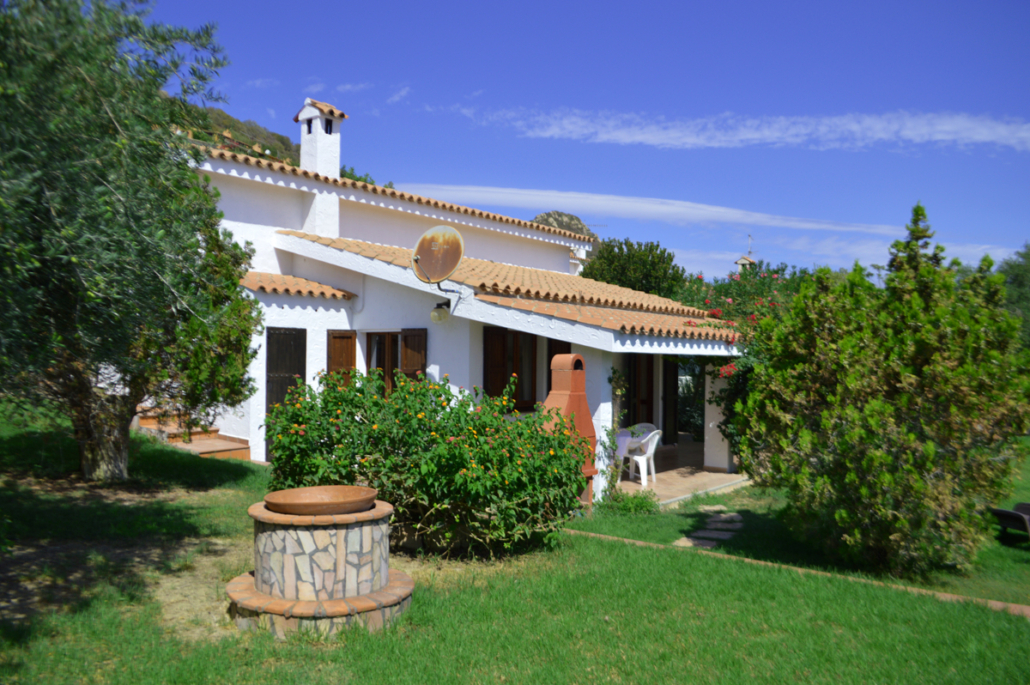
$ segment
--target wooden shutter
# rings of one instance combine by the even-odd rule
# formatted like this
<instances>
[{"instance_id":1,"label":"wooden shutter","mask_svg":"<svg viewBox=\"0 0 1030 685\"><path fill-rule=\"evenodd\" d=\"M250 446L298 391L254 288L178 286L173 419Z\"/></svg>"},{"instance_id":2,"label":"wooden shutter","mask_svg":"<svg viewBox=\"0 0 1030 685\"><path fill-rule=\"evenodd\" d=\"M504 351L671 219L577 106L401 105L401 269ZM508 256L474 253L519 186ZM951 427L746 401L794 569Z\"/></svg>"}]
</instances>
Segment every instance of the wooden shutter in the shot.
<instances>
[{"instance_id":1,"label":"wooden shutter","mask_svg":"<svg viewBox=\"0 0 1030 685\"><path fill-rule=\"evenodd\" d=\"M356 331L327 331L327 373L343 372L344 384L350 384L350 371L356 367Z\"/></svg>"},{"instance_id":2,"label":"wooden shutter","mask_svg":"<svg viewBox=\"0 0 1030 685\"><path fill-rule=\"evenodd\" d=\"M677 359L663 358L662 377L663 399L662 440L663 444L677 444L678 438L679 363Z\"/></svg>"},{"instance_id":3,"label":"wooden shutter","mask_svg":"<svg viewBox=\"0 0 1030 685\"><path fill-rule=\"evenodd\" d=\"M516 390L516 408L523 410L532 410L536 402L537 346L537 339L535 335L527 333L514 333L513 337L515 341L514 358L514 370L518 374Z\"/></svg>"},{"instance_id":4,"label":"wooden shutter","mask_svg":"<svg viewBox=\"0 0 1030 685\"><path fill-rule=\"evenodd\" d=\"M266 333L267 344L266 359L266 411L270 411L272 406L285 400L288 389L296 385L298 375L302 381L306 376L306 329L280 328L267 328Z\"/></svg>"},{"instance_id":5,"label":"wooden shutter","mask_svg":"<svg viewBox=\"0 0 1030 685\"><path fill-rule=\"evenodd\" d=\"M506 375L506 329L498 327L485 327L483 331L483 358L484 362L483 385L484 393L489 396L500 396L503 392L507 380Z\"/></svg>"},{"instance_id":6,"label":"wooden shutter","mask_svg":"<svg viewBox=\"0 0 1030 685\"><path fill-rule=\"evenodd\" d=\"M634 354L629 356L627 377L628 383L627 404L629 425L640 423L654 423L653 406L654 371L654 356L644 354Z\"/></svg>"},{"instance_id":7,"label":"wooden shutter","mask_svg":"<svg viewBox=\"0 0 1030 685\"><path fill-rule=\"evenodd\" d=\"M427 328L419 329L402 329L400 337L401 341L401 351L400 358L401 372L413 380L425 379L427 352ZM420 378L419 371L422 374Z\"/></svg>"}]
</instances>

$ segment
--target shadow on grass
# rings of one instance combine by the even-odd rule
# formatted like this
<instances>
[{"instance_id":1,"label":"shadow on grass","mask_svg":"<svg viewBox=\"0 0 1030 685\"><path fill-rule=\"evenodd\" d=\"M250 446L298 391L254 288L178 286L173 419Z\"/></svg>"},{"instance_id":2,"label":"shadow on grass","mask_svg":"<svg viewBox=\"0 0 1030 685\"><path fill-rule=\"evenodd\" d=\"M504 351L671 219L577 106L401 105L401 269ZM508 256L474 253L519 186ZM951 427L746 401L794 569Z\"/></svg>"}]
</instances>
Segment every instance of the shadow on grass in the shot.
<instances>
[{"instance_id":1,"label":"shadow on grass","mask_svg":"<svg viewBox=\"0 0 1030 685\"><path fill-rule=\"evenodd\" d=\"M145 574L179 572L190 565L190 555L211 553L198 538L238 535L250 526L245 507L267 487L267 471L248 463L204 459L136 435L132 439L129 466L130 481L112 484L85 483L79 476L77 446L66 428L56 427L48 430L6 431L0 437L0 513L9 520L5 534L14 545L10 554L0 558L0 641L22 643L48 623L32 620L40 614L84 611L100 598L136 604L146 595ZM220 488L213 500L202 493Z\"/></svg>"},{"instance_id":2,"label":"shadow on grass","mask_svg":"<svg viewBox=\"0 0 1030 685\"><path fill-rule=\"evenodd\" d=\"M795 535L781 518L779 508L747 507L739 506L732 509L741 516L743 525L729 540L721 540L713 551L740 557L834 573L859 576L890 583L914 584L929 588L964 594L955 584L967 576L943 568L924 577L900 579L861 565L846 562L818 545ZM1006 533L995 525L992 529L991 540L979 555L976 574L992 576L1016 572L1030 564L1030 539L1025 535ZM707 522L711 514L698 511L686 511L675 514L682 522L681 531L683 535L690 535L707 527ZM1025 583L1025 579L1012 579L1019 584ZM1011 598L1005 601L1019 601Z\"/></svg>"},{"instance_id":3,"label":"shadow on grass","mask_svg":"<svg viewBox=\"0 0 1030 685\"><path fill-rule=\"evenodd\" d=\"M247 462L206 459L162 444L147 436L132 434L128 466L130 481L117 487L164 489L175 487L195 489L206 489L225 486L249 477L254 472ZM56 427L45 430L36 430L0 436L0 471L42 478L76 479L80 468L78 446L67 428Z\"/></svg>"},{"instance_id":4,"label":"shadow on grass","mask_svg":"<svg viewBox=\"0 0 1030 685\"><path fill-rule=\"evenodd\" d=\"M807 541L799 540L780 517L778 511L743 508L735 508L732 510L741 516L743 525L730 539L718 541L716 552L792 566L801 566L831 572L843 572L854 573L863 571L860 567L847 564ZM698 511L690 511L677 514L683 519L683 535L689 535L707 527L707 521L711 514Z\"/></svg>"}]
</instances>

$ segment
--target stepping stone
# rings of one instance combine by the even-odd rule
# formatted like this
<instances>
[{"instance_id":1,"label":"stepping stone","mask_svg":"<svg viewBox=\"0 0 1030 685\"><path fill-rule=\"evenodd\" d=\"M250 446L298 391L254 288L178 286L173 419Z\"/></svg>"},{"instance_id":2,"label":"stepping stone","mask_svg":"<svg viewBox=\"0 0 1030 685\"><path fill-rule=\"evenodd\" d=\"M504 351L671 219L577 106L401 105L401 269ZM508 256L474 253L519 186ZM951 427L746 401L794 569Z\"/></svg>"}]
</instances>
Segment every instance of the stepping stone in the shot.
<instances>
[{"instance_id":1,"label":"stepping stone","mask_svg":"<svg viewBox=\"0 0 1030 685\"><path fill-rule=\"evenodd\" d=\"M742 522L717 522L709 521L707 524L708 528L714 530L739 530L744 527Z\"/></svg>"},{"instance_id":2,"label":"stepping stone","mask_svg":"<svg viewBox=\"0 0 1030 685\"><path fill-rule=\"evenodd\" d=\"M677 540L672 543L673 546L689 548L689 547L712 548L718 545L717 541L697 538L685 537Z\"/></svg>"},{"instance_id":3,"label":"stepping stone","mask_svg":"<svg viewBox=\"0 0 1030 685\"><path fill-rule=\"evenodd\" d=\"M720 523L727 522L739 522L743 520L740 514L736 513L724 513L722 514L716 514L708 518L708 523L716 522Z\"/></svg>"},{"instance_id":4,"label":"stepping stone","mask_svg":"<svg viewBox=\"0 0 1030 685\"><path fill-rule=\"evenodd\" d=\"M727 510L726 506L722 505L702 505L698 507L699 511L703 513L715 513L728 511Z\"/></svg>"},{"instance_id":5,"label":"stepping stone","mask_svg":"<svg viewBox=\"0 0 1030 685\"><path fill-rule=\"evenodd\" d=\"M728 531L713 530L705 529L707 530L696 531L693 535L694 537L721 540L729 540L734 536L734 532Z\"/></svg>"}]
</instances>

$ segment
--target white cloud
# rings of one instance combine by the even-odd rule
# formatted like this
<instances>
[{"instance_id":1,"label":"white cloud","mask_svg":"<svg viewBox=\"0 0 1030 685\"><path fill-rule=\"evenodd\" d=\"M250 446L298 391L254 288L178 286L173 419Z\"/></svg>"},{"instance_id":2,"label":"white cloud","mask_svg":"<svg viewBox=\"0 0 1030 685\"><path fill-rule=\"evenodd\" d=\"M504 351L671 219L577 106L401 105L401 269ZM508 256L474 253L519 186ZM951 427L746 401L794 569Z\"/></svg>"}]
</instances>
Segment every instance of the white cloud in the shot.
<instances>
[{"instance_id":1,"label":"white cloud","mask_svg":"<svg viewBox=\"0 0 1030 685\"><path fill-rule=\"evenodd\" d=\"M372 84L365 83L355 84L346 83L348 84L341 84L336 87L336 90L341 93L358 92L372 87Z\"/></svg>"},{"instance_id":2,"label":"white cloud","mask_svg":"<svg viewBox=\"0 0 1030 685\"><path fill-rule=\"evenodd\" d=\"M404 98L410 91L410 87L406 86L396 92L389 98L386 100L387 104L394 104L398 102Z\"/></svg>"},{"instance_id":3,"label":"white cloud","mask_svg":"<svg viewBox=\"0 0 1030 685\"><path fill-rule=\"evenodd\" d=\"M942 244L946 247L945 257L949 260L954 257L958 258L966 265L977 266L984 255L988 253L996 265L1014 254L1018 249L988 244L963 244L946 242Z\"/></svg>"},{"instance_id":4,"label":"white cloud","mask_svg":"<svg viewBox=\"0 0 1030 685\"><path fill-rule=\"evenodd\" d=\"M274 109L268 108L267 109L267 113L269 114L270 118L274 119L276 118L276 114Z\"/></svg>"},{"instance_id":5,"label":"white cloud","mask_svg":"<svg viewBox=\"0 0 1030 685\"><path fill-rule=\"evenodd\" d=\"M486 91L483 89L479 89L470 94L466 96L466 99L473 99L478 97L484 93Z\"/></svg>"},{"instance_id":6,"label":"white cloud","mask_svg":"<svg viewBox=\"0 0 1030 685\"><path fill-rule=\"evenodd\" d=\"M837 236L814 239L808 236L774 237L769 239L770 243L798 254L794 261L807 266L822 265L851 268L856 260L868 268L874 264L886 265L889 260L889 250L892 240L862 239L858 240ZM941 242L945 249L945 262L957 257L965 264L976 266L984 254L989 254L996 263L1013 253L1014 249L998 245ZM808 257L809 264L803 264L802 257ZM904 238L904 234L897 237Z\"/></svg>"},{"instance_id":7,"label":"white cloud","mask_svg":"<svg viewBox=\"0 0 1030 685\"><path fill-rule=\"evenodd\" d=\"M748 146L797 146L818 149L858 149L880 144L893 145L935 144L964 146L975 145L992 145L1030 152L1030 123L1017 119L1002 119L963 113L916 113L901 111L882 114L848 114L833 116L771 116L749 117L729 113L703 118L673 120L633 113L602 112L562 109L548 112L523 109L504 110L479 114L472 110L455 106L451 110L483 124L511 126L527 137L578 140L584 142L645 145L669 149L736 148Z\"/></svg>"},{"instance_id":8,"label":"white cloud","mask_svg":"<svg viewBox=\"0 0 1030 685\"><path fill-rule=\"evenodd\" d=\"M401 185L406 191L472 206L483 205L524 208L540 211L555 209L581 214L608 216L647 221L657 221L677 225L710 225L727 224L789 228L803 230L849 232L896 237L903 237L903 227L874 224L861 224L783 216L677 200L547 190L407 183Z\"/></svg>"},{"instance_id":9,"label":"white cloud","mask_svg":"<svg viewBox=\"0 0 1030 685\"><path fill-rule=\"evenodd\" d=\"M731 271L735 270L734 262L741 257L741 253L726 251L710 251L691 249L684 249L672 248L675 257L674 262L684 268L688 274L694 274L703 273L709 281L712 277L723 277Z\"/></svg>"},{"instance_id":10,"label":"white cloud","mask_svg":"<svg viewBox=\"0 0 1030 685\"><path fill-rule=\"evenodd\" d=\"M278 86L280 82L278 80L269 78L262 78L249 81L245 84L249 87L264 88Z\"/></svg>"},{"instance_id":11,"label":"white cloud","mask_svg":"<svg viewBox=\"0 0 1030 685\"><path fill-rule=\"evenodd\" d=\"M325 83L313 83L303 89L303 92L309 94L316 94L322 91L325 87Z\"/></svg>"}]
</instances>

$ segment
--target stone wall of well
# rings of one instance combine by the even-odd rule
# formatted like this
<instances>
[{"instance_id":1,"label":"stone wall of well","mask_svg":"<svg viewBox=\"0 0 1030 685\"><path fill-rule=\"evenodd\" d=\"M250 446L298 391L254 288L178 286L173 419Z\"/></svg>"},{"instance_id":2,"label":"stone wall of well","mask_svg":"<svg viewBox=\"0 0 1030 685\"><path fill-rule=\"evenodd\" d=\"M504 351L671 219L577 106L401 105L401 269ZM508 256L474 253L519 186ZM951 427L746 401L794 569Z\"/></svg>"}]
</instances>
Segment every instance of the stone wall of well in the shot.
<instances>
[{"instance_id":1,"label":"stone wall of well","mask_svg":"<svg viewBox=\"0 0 1030 685\"><path fill-rule=\"evenodd\" d=\"M254 586L257 591L277 599L305 601L322 601L344 599L379 591L387 584L389 572L389 522L393 507L378 500L372 510L356 514L329 516L288 516L267 511L262 503L254 504L249 512L255 521L255 563Z\"/></svg>"}]
</instances>

